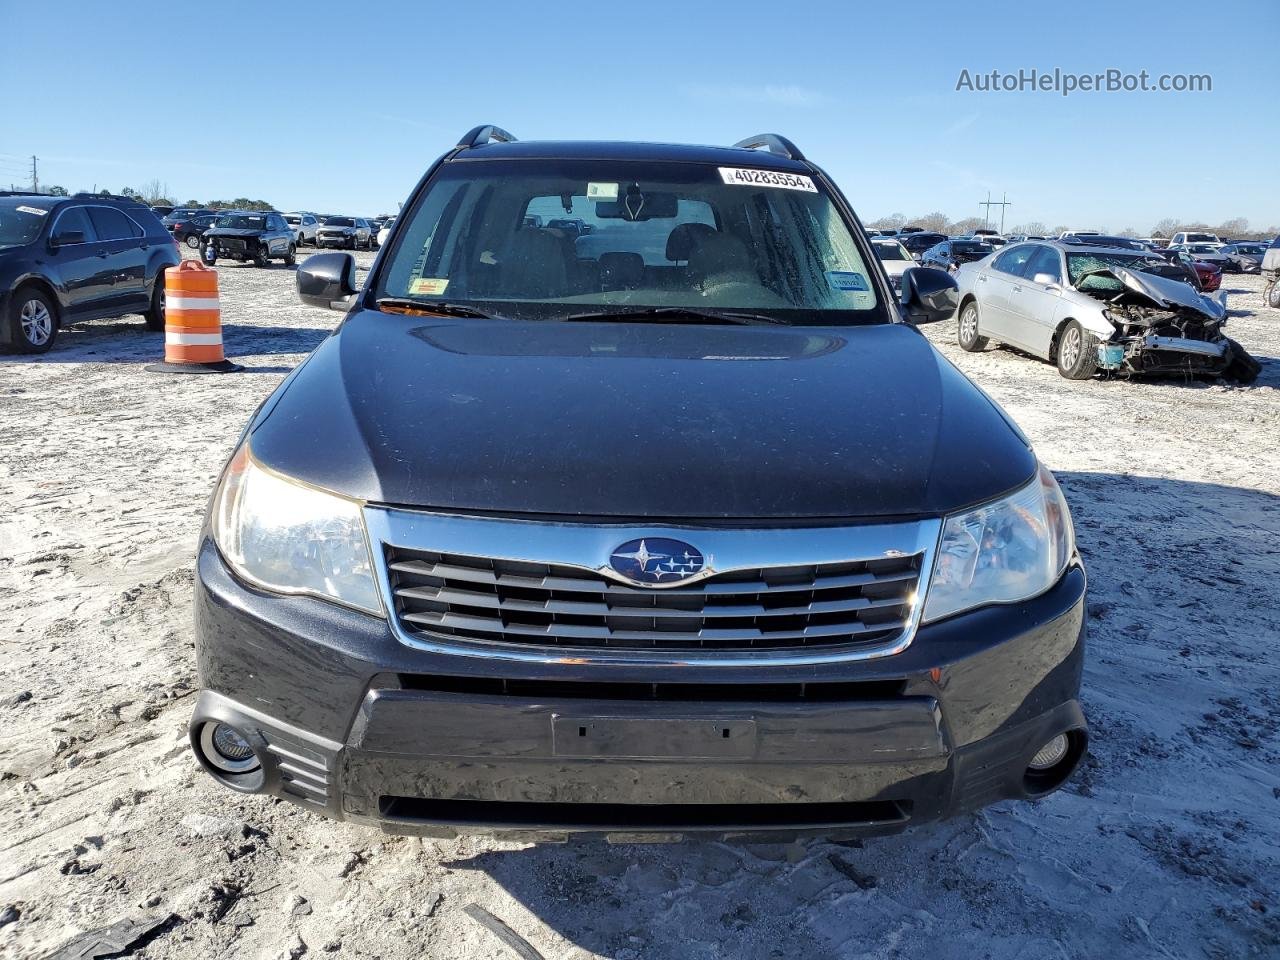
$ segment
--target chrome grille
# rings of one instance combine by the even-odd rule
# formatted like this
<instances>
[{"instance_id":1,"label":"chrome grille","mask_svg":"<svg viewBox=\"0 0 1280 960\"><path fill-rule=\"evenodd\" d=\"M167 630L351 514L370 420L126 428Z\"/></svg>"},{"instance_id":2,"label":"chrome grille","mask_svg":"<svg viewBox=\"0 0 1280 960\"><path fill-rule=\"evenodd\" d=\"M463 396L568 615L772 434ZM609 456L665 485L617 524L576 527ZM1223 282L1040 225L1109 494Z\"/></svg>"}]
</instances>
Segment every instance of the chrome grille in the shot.
<instances>
[{"instance_id":1,"label":"chrome grille","mask_svg":"<svg viewBox=\"0 0 1280 960\"><path fill-rule=\"evenodd\" d=\"M547 646L682 650L738 650L882 644L909 630L923 554L865 560L741 569L715 575L693 585L655 590L628 586L576 566L512 560L385 546L385 563L398 621L405 632L475 641Z\"/></svg>"}]
</instances>

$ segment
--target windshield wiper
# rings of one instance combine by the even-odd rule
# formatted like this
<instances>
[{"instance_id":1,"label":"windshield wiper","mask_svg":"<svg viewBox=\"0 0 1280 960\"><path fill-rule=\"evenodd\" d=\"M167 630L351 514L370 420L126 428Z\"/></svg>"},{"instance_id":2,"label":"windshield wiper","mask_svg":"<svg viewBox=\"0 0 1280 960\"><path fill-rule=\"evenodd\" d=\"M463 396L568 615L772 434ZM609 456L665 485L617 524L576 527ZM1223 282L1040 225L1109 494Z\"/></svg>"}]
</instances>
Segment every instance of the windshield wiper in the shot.
<instances>
[{"instance_id":1,"label":"windshield wiper","mask_svg":"<svg viewBox=\"0 0 1280 960\"><path fill-rule=\"evenodd\" d=\"M728 311L673 306L636 309L606 310L591 311L568 315L562 318L565 322L588 321L613 322L627 322L657 318L665 322L685 322L735 324L743 325L766 324L789 325L786 321L768 315L737 311Z\"/></svg>"},{"instance_id":2,"label":"windshield wiper","mask_svg":"<svg viewBox=\"0 0 1280 960\"><path fill-rule=\"evenodd\" d=\"M385 307L399 308L428 314L487 319L504 319L466 305L443 302L426 302L408 298L384 297L375 301L375 305L380 308Z\"/></svg>"}]
</instances>

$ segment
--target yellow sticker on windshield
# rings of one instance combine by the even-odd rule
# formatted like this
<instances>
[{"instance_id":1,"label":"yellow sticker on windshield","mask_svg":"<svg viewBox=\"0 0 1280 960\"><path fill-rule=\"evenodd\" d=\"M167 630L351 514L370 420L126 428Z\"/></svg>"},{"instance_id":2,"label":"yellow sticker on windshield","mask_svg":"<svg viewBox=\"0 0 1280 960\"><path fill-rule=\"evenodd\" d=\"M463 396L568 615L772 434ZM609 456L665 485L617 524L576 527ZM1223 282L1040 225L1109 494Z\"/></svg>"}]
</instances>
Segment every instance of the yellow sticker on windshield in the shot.
<instances>
[{"instance_id":1,"label":"yellow sticker on windshield","mask_svg":"<svg viewBox=\"0 0 1280 960\"><path fill-rule=\"evenodd\" d=\"M410 294L441 295L445 292L448 282L447 278L419 278L413 280L410 285Z\"/></svg>"}]
</instances>

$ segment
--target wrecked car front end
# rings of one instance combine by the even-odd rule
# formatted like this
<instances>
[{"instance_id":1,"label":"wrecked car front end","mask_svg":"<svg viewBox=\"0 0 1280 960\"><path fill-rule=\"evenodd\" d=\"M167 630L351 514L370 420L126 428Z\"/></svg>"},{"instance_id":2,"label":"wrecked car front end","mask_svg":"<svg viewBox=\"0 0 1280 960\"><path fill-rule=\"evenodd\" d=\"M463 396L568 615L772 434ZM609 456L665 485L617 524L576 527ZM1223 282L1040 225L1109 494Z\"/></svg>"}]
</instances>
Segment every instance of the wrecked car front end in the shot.
<instances>
[{"instance_id":1,"label":"wrecked car front end","mask_svg":"<svg viewBox=\"0 0 1280 960\"><path fill-rule=\"evenodd\" d=\"M1098 367L1107 372L1133 374L1237 375L1236 379L1251 379L1238 368L1253 362L1244 350L1224 334L1227 313L1224 298L1207 298L1178 280L1115 266L1090 272L1077 283L1077 291L1105 304L1100 314L1109 330L1099 328Z\"/></svg>"}]
</instances>

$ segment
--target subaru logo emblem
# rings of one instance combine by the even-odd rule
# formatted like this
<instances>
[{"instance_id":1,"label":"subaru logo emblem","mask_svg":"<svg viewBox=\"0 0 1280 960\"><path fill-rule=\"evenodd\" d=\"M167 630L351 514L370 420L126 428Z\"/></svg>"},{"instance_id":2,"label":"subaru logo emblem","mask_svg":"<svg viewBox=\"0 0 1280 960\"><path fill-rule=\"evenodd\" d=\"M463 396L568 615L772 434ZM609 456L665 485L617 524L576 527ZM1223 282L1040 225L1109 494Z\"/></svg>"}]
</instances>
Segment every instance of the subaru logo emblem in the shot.
<instances>
[{"instance_id":1,"label":"subaru logo emblem","mask_svg":"<svg viewBox=\"0 0 1280 960\"><path fill-rule=\"evenodd\" d=\"M690 580L704 572L705 561L701 551L689 544L675 539L652 537L625 542L614 550L610 558L609 566L619 575L633 584L645 586L673 585Z\"/></svg>"}]
</instances>

